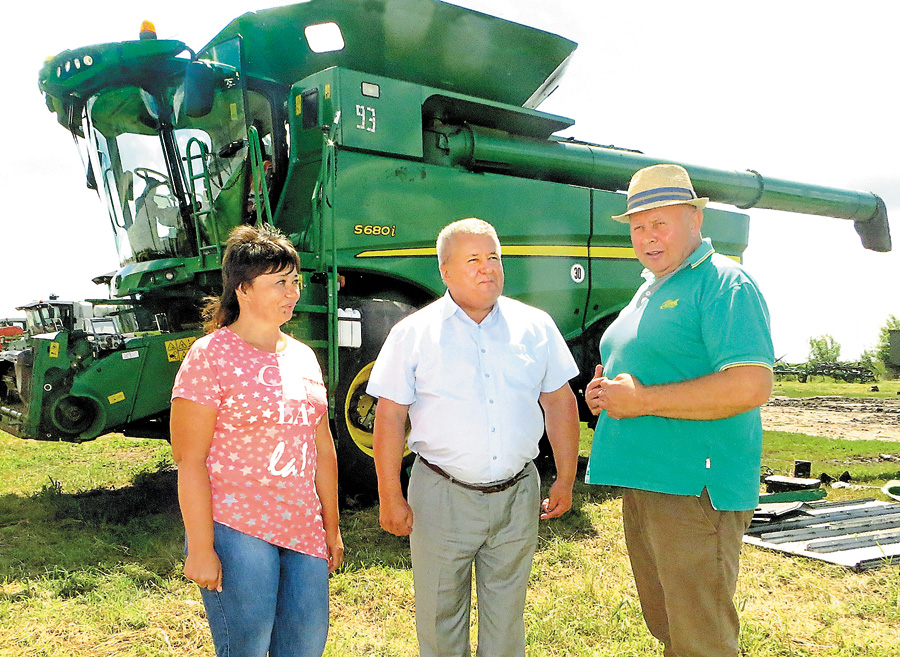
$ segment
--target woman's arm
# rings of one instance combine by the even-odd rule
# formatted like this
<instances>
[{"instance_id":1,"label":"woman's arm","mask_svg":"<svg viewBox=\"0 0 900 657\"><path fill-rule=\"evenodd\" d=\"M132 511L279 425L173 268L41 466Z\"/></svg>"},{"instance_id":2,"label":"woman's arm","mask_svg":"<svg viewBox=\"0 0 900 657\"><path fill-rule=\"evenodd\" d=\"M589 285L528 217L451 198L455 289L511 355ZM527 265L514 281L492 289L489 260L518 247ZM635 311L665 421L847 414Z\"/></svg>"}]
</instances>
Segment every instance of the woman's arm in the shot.
<instances>
[{"instance_id":1,"label":"woman's arm","mask_svg":"<svg viewBox=\"0 0 900 657\"><path fill-rule=\"evenodd\" d=\"M324 414L320 420L316 430L315 439L317 454L317 468L315 482L317 493L322 505L323 524L325 529L328 558L329 573L338 569L343 561L344 548L339 526L338 495L338 473L336 452L330 429L328 415Z\"/></svg>"},{"instance_id":2,"label":"woman's arm","mask_svg":"<svg viewBox=\"0 0 900 657\"><path fill-rule=\"evenodd\" d=\"M175 398L171 406L170 429L173 458L178 468L178 497L187 536L187 556L184 569L185 576L194 581L203 589L222 591L222 573L221 564L213 546L212 497L209 476L206 464L216 422L217 410L183 398Z\"/></svg>"}]
</instances>

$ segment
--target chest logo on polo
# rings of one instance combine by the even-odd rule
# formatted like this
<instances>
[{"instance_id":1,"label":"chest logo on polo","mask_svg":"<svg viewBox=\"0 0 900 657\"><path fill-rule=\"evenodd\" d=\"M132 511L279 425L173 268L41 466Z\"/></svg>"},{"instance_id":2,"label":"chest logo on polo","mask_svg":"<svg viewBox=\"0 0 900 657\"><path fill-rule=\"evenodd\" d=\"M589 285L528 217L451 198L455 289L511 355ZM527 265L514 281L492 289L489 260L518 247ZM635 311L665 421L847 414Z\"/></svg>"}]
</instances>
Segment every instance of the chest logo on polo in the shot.
<instances>
[{"instance_id":1,"label":"chest logo on polo","mask_svg":"<svg viewBox=\"0 0 900 657\"><path fill-rule=\"evenodd\" d=\"M664 302L660 307L661 310L673 308L677 307L679 299L669 299Z\"/></svg>"}]
</instances>

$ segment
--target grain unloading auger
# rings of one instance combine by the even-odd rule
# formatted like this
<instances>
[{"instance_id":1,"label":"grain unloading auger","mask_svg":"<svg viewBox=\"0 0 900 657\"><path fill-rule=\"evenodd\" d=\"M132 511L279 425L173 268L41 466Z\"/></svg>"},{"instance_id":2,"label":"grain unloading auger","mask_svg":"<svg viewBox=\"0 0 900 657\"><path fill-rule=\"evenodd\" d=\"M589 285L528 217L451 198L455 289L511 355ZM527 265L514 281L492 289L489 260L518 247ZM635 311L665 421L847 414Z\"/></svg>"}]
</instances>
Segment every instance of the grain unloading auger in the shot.
<instances>
[{"instance_id":1,"label":"grain unloading auger","mask_svg":"<svg viewBox=\"0 0 900 657\"><path fill-rule=\"evenodd\" d=\"M892 247L886 208L883 200L873 193L820 186L764 177L756 171L729 171L651 157L640 153L567 140L532 140L518 136L504 135L473 125L465 125L445 134L444 147L452 163L474 169L489 170L608 190L625 190L634 172L644 167L664 162L683 165L689 172L698 195L710 197L711 201L746 209L754 208L776 210L852 220L865 249L887 253Z\"/></svg>"}]
</instances>

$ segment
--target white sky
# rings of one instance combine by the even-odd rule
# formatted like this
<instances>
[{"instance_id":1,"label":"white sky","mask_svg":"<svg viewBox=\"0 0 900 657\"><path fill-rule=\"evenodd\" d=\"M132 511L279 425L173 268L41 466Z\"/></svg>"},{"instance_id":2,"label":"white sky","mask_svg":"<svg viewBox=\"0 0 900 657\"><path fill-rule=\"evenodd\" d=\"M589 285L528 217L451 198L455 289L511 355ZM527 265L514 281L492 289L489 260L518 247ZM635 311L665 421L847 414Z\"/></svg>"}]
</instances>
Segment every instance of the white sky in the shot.
<instances>
[{"instance_id":1,"label":"white sky","mask_svg":"<svg viewBox=\"0 0 900 657\"><path fill-rule=\"evenodd\" d=\"M756 276L770 304L776 355L805 361L810 337L830 333L841 345L844 360L874 345L889 313L900 316L900 132L896 116L900 85L896 70L896 10L885 0L827 3L809 0L741 2L702 0L626 2L595 0L455 0L458 4L560 34L580 44L561 88L539 109L574 119L577 124L565 133L583 140L639 149L650 155L727 169L757 169L763 176L876 192L886 201L894 230L895 251L885 255L863 250L850 221L751 210L751 236L744 263ZM89 282L94 275L116 269L117 261L109 222L95 194L84 187L83 168L71 137L46 109L36 84L43 58L87 44L136 39L142 19L153 20L160 37L181 39L197 51L233 18L246 11L283 4L270 2L170 0L143 3L102 0L82 4L52 0L20 4L0 48L6 70L1 108L6 152L0 163L0 190L4 199L0 229L0 317L18 315L14 306L55 293L70 299L104 296L106 290Z\"/></svg>"}]
</instances>

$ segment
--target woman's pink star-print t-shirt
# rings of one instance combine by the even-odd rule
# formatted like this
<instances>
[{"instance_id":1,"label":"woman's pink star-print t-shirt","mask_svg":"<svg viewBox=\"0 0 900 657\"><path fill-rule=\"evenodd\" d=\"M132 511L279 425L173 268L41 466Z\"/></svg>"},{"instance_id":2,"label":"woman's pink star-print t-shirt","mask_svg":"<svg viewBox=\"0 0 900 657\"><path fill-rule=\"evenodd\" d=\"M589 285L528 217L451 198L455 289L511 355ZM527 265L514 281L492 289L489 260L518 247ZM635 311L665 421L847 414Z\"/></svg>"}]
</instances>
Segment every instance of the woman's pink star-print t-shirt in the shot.
<instances>
[{"instance_id":1,"label":"woman's pink star-print t-shirt","mask_svg":"<svg viewBox=\"0 0 900 657\"><path fill-rule=\"evenodd\" d=\"M327 558L321 506L315 487L316 460L315 431L327 408L326 395L320 368L313 351L307 346L291 338L283 352L271 353L257 349L225 327L199 339L192 345L176 377L172 398L182 398L217 409L215 429L207 460L212 493L214 521L278 546L322 558Z\"/></svg>"}]
</instances>

